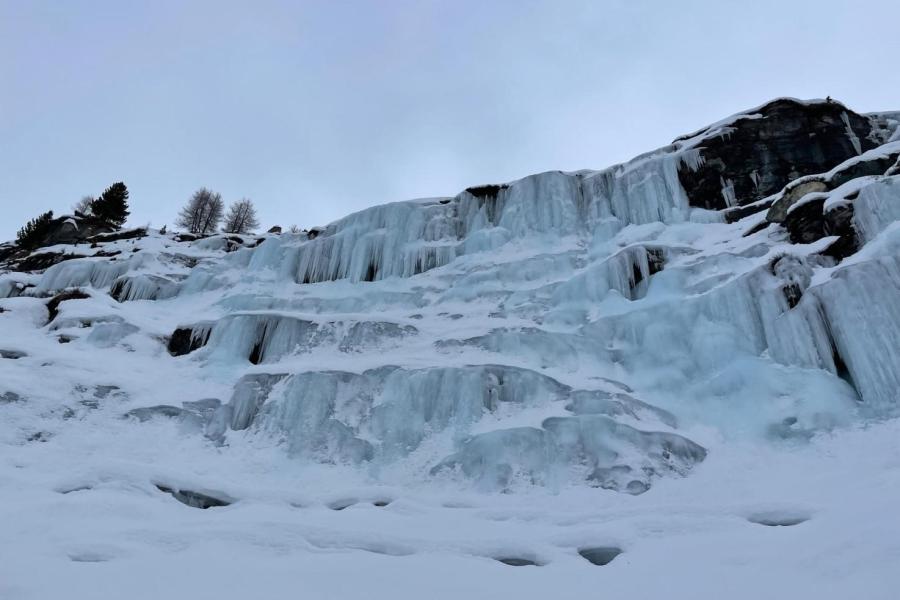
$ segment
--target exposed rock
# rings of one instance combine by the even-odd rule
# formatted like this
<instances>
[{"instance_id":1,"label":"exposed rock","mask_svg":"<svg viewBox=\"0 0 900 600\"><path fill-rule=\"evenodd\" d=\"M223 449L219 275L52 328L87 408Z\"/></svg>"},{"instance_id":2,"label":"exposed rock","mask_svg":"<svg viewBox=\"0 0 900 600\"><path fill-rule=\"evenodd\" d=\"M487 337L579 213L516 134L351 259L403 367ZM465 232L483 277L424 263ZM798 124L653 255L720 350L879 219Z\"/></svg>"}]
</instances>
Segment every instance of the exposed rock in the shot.
<instances>
[{"instance_id":1,"label":"exposed rock","mask_svg":"<svg viewBox=\"0 0 900 600\"><path fill-rule=\"evenodd\" d=\"M779 223L783 222L787 214L788 209L798 200L807 194L828 191L829 185L823 180L819 179L803 180L795 185L788 185L778 200L773 203L766 216L766 221Z\"/></svg>"},{"instance_id":2,"label":"exposed rock","mask_svg":"<svg viewBox=\"0 0 900 600\"><path fill-rule=\"evenodd\" d=\"M896 175L900 175L900 158L899 156L895 163L889 169L885 171L885 175L890 176Z\"/></svg>"},{"instance_id":3,"label":"exposed rock","mask_svg":"<svg viewBox=\"0 0 900 600\"><path fill-rule=\"evenodd\" d=\"M102 236L110 235L115 236L120 235L112 225L95 217L79 214L73 215L65 215L52 220L48 225L48 233L28 249L22 248L11 242L0 246L0 263L6 262L12 270L23 272L44 270L62 261L83 257L83 255L69 252L39 252L33 253L33 249L38 249L58 245L77 245L81 243L95 243L99 241L109 241L122 238L115 237L107 239ZM130 236L130 232L123 232L126 236Z\"/></svg>"},{"instance_id":4,"label":"exposed rock","mask_svg":"<svg viewBox=\"0 0 900 600\"><path fill-rule=\"evenodd\" d=\"M105 234L114 233L116 228L103 220L92 216L78 215L71 216L65 215L53 220L48 235L40 242L40 247L44 247L59 244L75 244L87 241L91 238Z\"/></svg>"},{"instance_id":5,"label":"exposed rock","mask_svg":"<svg viewBox=\"0 0 900 600\"><path fill-rule=\"evenodd\" d=\"M210 334L210 328L207 326L197 326L180 328L175 330L169 340L167 347L169 353L174 356L180 356L185 355L204 346L208 341Z\"/></svg>"},{"instance_id":6,"label":"exposed rock","mask_svg":"<svg viewBox=\"0 0 900 600\"><path fill-rule=\"evenodd\" d=\"M70 300L83 299L89 298L90 296L79 289L73 289L71 290L67 290L56 295L47 304L47 308L49 316L48 323L53 322L58 315L59 311L59 307L62 302Z\"/></svg>"},{"instance_id":7,"label":"exposed rock","mask_svg":"<svg viewBox=\"0 0 900 600\"><path fill-rule=\"evenodd\" d=\"M849 181L861 177L887 174L898 159L900 161L900 148L898 150L881 154L876 153L866 160L849 161L849 163L846 167L834 170L828 181L832 190Z\"/></svg>"},{"instance_id":8,"label":"exposed rock","mask_svg":"<svg viewBox=\"0 0 900 600\"><path fill-rule=\"evenodd\" d=\"M640 260L632 264L632 272L630 280L630 294L632 299L637 299L643 296L646 291L643 286L639 288L640 284L644 283L649 277L663 270L665 263L665 250L661 248L645 247L647 265L645 274Z\"/></svg>"},{"instance_id":9,"label":"exposed rock","mask_svg":"<svg viewBox=\"0 0 900 600\"><path fill-rule=\"evenodd\" d=\"M0 358L5 359L10 359L14 360L22 358L28 356L26 352L17 350L4 349L0 349Z\"/></svg>"},{"instance_id":10,"label":"exposed rock","mask_svg":"<svg viewBox=\"0 0 900 600\"><path fill-rule=\"evenodd\" d=\"M823 210L825 198L817 198L795 206L784 218L783 225L789 232L791 242L798 244L809 244L827 236L839 236L838 240L822 253L828 256L840 260L856 252L859 247L859 241L855 230L852 225L853 208L851 203L839 205L826 212Z\"/></svg>"},{"instance_id":11,"label":"exposed rock","mask_svg":"<svg viewBox=\"0 0 900 600\"><path fill-rule=\"evenodd\" d=\"M275 234L281 234L282 232L282 227L278 226L272 226L268 231L268 233Z\"/></svg>"},{"instance_id":12,"label":"exposed rock","mask_svg":"<svg viewBox=\"0 0 900 600\"><path fill-rule=\"evenodd\" d=\"M764 200L737 207L731 208L722 212L727 223L733 223L753 214L769 209L773 205L773 200L770 199Z\"/></svg>"},{"instance_id":13,"label":"exposed rock","mask_svg":"<svg viewBox=\"0 0 900 600\"><path fill-rule=\"evenodd\" d=\"M861 156L852 158L826 173L801 178L790 183L777 195L766 216L767 221L775 223L782 223L786 218L792 206L809 194L821 193L833 190L850 181L857 178L885 174L900 155L900 147L893 151L886 151L880 147Z\"/></svg>"},{"instance_id":14,"label":"exposed rock","mask_svg":"<svg viewBox=\"0 0 900 600\"><path fill-rule=\"evenodd\" d=\"M8 242L0 244L0 264L4 263L11 259L16 253L20 252L19 247L15 243L11 242Z\"/></svg>"},{"instance_id":15,"label":"exposed rock","mask_svg":"<svg viewBox=\"0 0 900 600\"><path fill-rule=\"evenodd\" d=\"M477 198L484 199L496 199L500 192L500 191L508 188L508 184L487 184L489 185L475 186L466 188L466 192Z\"/></svg>"},{"instance_id":16,"label":"exposed rock","mask_svg":"<svg viewBox=\"0 0 900 600\"><path fill-rule=\"evenodd\" d=\"M12 264L12 269L21 272L41 271L61 262L85 257L85 255L72 253L54 252L45 252L43 253L31 254Z\"/></svg>"},{"instance_id":17,"label":"exposed rock","mask_svg":"<svg viewBox=\"0 0 900 600\"><path fill-rule=\"evenodd\" d=\"M147 235L147 228L135 228L133 229L129 229L97 234L89 237L85 239L86 242L94 244L105 243L121 240L134 239L144 237Z\"/></svg>"},{"instance_id":18,"label":"exposed rock","mask_svg":"<svg viewBox=\"0 0 900 600\"><path fill-rule=\"evenodd\" d=\"M678 175L692 206L718 210L750 204L777 192L789 182L802 176L827 171L841 162L877 146L871 139L871 121L835 102L806 103L788 99L777 99L739 118L725 127L711 128L689 137L707 136L698 141L699 159L680 164ZM686 141L687 137L675 141Z\"/></svg>"},{"instance_id":19,"label":"exposed rock","mask_svg":"<svg viewBox=\"0 0 900 600\"><path fill-rule=\"evenodd\" d=\"M205 236L198 234L183 232L175 235L173 239L178 242L190 242L205 238Z\"/></svg>"},{"instance_id":20,"label":"exposed rock","mask_svg":"<svg viewBox=\"0 0 900 600\"><path fill-rule=\"evenodd\" d=\"M784 255L775 259L770 266L771 271L774 276L783 282L782 291L789 308L796 307L805 291L809 287L813 272L811 267L801 258L790 255Z\"/></svg>"}]
</instances>

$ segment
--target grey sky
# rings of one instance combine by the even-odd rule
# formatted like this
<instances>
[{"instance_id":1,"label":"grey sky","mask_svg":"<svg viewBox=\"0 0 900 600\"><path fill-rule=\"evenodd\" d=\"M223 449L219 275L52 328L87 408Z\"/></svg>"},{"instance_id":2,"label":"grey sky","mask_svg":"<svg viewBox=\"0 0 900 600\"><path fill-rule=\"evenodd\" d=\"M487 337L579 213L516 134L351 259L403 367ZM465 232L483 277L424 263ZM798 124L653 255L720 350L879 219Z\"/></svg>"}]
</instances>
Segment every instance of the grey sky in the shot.
<instances>
[{"instance_id":1,"label":"grey sky","mask_svg":"<svg viewBox=\"0 0 900 600\"><path fill-rule=\"evenodd\" d=\"M469 185L507 180L550 169L600 168L670 142L674 137L776 96L833 97L860 111L900 109L900 80L896 73L900 44L897 0L844 2L828 1L538 1L308 1L72 1L0 0L0 239L10 238L27 219L47 209L65 213L83 194L98 194L110 183L123 179L131 189L132 224L166 225L194 190L205 185L222 193L227 202L245 196L255 199L264 225L319 225L369 205L421 196L452 195Z\"/></svg>"}]
</instances>

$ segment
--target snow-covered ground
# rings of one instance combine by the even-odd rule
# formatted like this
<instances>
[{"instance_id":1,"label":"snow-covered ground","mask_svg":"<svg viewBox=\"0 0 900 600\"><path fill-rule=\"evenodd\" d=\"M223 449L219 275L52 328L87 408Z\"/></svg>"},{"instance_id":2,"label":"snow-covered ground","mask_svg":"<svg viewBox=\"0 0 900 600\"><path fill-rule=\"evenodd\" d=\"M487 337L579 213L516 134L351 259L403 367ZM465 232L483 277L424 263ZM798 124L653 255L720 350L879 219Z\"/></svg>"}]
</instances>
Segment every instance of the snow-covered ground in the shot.
<instances>
[{"instance_id":1,"label":"snow-covered ground","mask_svg":"<svg viewBox=\"0 0 900 600\"><path fill-rule=\"evenodd\" d=\"M790 210L816 199L830 210L852 203L861 250L839 261L825 253L837 236L797 244L761 211L729 225L719 213L690 207L677 176L679 165L700 164L695 137L603 171L549 172L500 186L475 187L453 198L434 198L372 207L311 233L211 238L190 242L152 230L145 237L41 250L80 255L39 273L0 274L0 598L492 598L496 597L729 598L894 598L900 585L900 421L900 175L860 177L827 193L812 191ZM711 129L725 136L734 118Z\"/></svg>"},{"instance_id":2,"label":"snow-covered ground","mask_svg":"<svg viewBox=\"0 0 900 600\"><path fill-rule=\"evenodd\" d=\"M900 581L900 521L896 517L900 486L900 423L896 420L819 436L809 444L772 447L755 444L714 444L707 459L689 478L665 480L638 497L588 488L570 488L556 494L537 487L510 494L466 493L453 486L385 486L369 483L350 484L341 471L299 465L275 449L236 447L224 452L183 433L171 422L136 427L121 421L106 421L34 446L5 447L0 466L0 538L0 598L81 598L108 599L295 597L323 599L370 598L495 598L499 594L522 598L606 596L620 598L895 598ZM242 498L232 506L200 510L182 505L153 487L152 481L204 483ZM579 548L618 547L624 552L605 566L594 566L578 554ZM543 566L512 567L492 558L527 558ZM792 526L766 526L754 520L806 521Z\"/></svg>"}]
</instances>

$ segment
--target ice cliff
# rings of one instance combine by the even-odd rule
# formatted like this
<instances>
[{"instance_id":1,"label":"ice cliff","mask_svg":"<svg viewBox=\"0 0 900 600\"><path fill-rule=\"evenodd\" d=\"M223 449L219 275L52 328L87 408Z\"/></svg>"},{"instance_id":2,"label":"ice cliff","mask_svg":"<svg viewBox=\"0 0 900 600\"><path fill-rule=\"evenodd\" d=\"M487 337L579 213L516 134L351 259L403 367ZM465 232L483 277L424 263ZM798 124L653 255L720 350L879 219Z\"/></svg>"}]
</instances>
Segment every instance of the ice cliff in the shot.
<instances>
[{"instance_id":1,"label":"ice cliff","mask_svg":"<svg viewBox=\"0 0 900 600\"><path fill-rule=\"evenodd\" d=\"M29 255L8 244L0 250L5 269L0 278L0 409L18 424L16 443L61 431L97 409L130 417L138 428L149 419L173 419L225 450L238 441L277 445L300 461L349 464L377 480L457 479L491 491L523 485L590 485L636 494L646 491L658 477L687 474L708 455L693 433L800 443L822 430L900 414L900 134L897 113L859 115L837 102L778 99L675 140L671 145L603 170L541 173L508 183L470 187L454 197L407 201L369 208L307 233L197 239L150 230L129 234L73 234L79 219L66 219L66 234ZM39 427L14 411L30 403L44 403L46 418ZM84 404L87 389L107 389Z\"/></svg>"}]
</instances>

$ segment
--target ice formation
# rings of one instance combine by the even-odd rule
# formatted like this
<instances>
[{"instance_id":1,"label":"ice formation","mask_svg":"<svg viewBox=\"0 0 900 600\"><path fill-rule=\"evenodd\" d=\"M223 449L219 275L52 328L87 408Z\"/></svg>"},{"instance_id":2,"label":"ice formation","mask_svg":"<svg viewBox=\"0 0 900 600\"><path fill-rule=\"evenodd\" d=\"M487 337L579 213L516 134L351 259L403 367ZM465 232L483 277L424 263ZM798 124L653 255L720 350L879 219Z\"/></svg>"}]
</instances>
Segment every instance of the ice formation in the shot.
<instances>
[{"instance_id":1,"label":"ice formation","mask_svg":"<svg viewBox=\"0 0 900 600\"><path fill-rule=\"evenodd\" d=\"M136 422L175 418L187 432L224 447L269 439L298 461L346 464L380 481L461 480L486 490L508 490L520 485L588 485L636 494L646 492L660 476L687 475L708 453L693 437L711 426L729 439L805 440L839 425L900 414L900 175L891 171L900 155L895 116L850 114L841 104L780 100L738 115L627 163L599 171L545 172L505 184L472 187L451 198L424 199L372 207L310 232L242 238L219 236L190 241L157 232L95 244L85 257L64 259L44 270L0 274L5 321L15 313L57 345L41 350L57 361L75 364L89 354L123 361L158 381L162 390L181 385L192 392L172 399L148 386L117 380ZM788 156L797 162L789 180L748 154L737 165L734 151L799 111L823 119L821 149L804 151L808 132L800 131ZM34 395L20 376L3 383L3 398ZM48 324L47 299L78 287L84 294L59 300Z\"/></svg>"}]
</instances>

